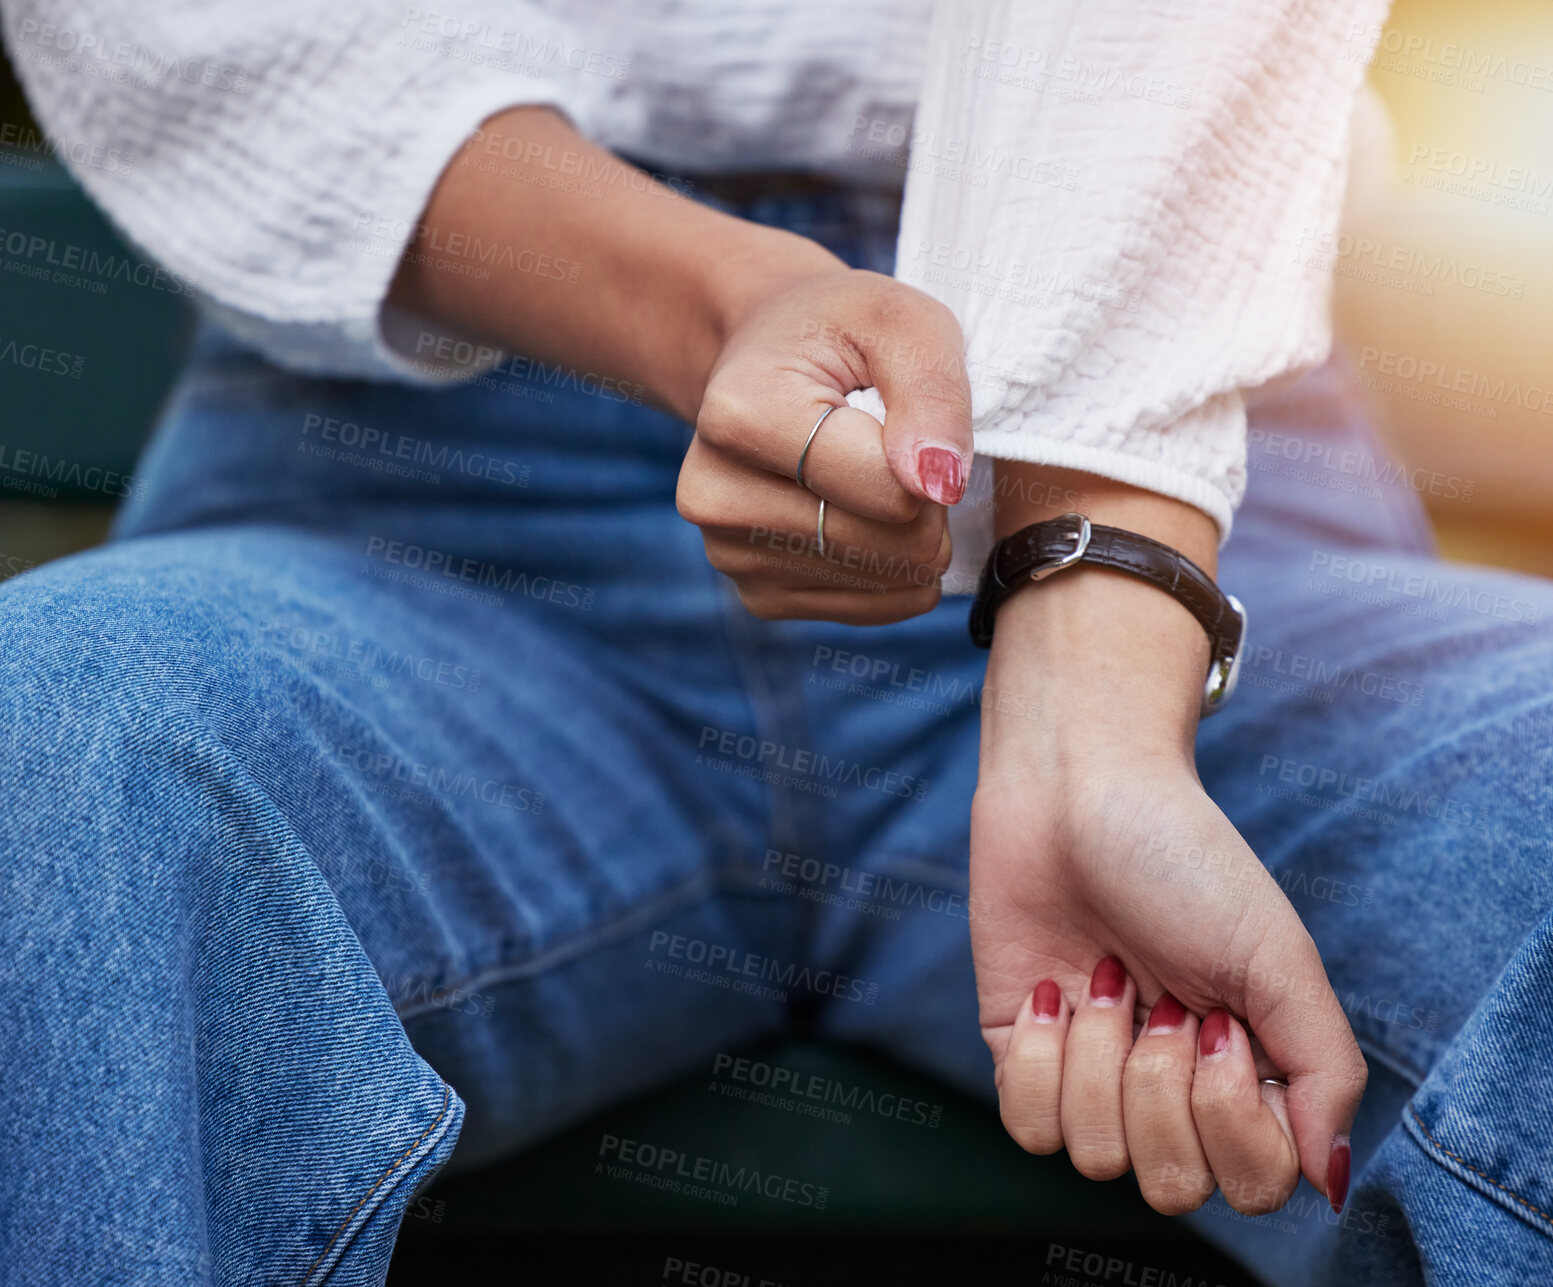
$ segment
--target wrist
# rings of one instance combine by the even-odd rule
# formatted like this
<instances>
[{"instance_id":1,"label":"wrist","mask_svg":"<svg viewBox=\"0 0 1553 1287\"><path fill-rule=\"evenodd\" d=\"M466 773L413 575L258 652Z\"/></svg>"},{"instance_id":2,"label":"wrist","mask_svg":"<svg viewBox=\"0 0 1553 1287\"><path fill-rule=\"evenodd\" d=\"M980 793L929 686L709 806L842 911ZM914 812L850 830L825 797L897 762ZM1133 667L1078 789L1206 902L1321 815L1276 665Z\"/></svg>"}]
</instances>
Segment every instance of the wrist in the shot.
<instances>
[{"instance_id":1,"label":"wrist","mask_svg":"<svg viewBox=\"0 0 1553 1287\"><path fill-rule=\"evenodd\" d=\"M705 258L700 273L703 306L721 346L766 301L800 282L820 276L851 271L843 260L813 240L785 230L772 228L728 216L719 216L727 221L715 253Z\"/></svg>"},{"instance_id":2,"label":"wrist","mask_svg":"<svg viewBox=\"0 0 1553 1287\"><path fill-rule=\"evenodd\" d=\"M707 339L702 352L687 373L687 382L677 396L691 411L685 418L693 420L719 356L733 335L765 303L802 282L830 274L843 274L851 271L845 262L816 242L796 234L708 211L719 222L715 229L719 235L709 243L709 251L696 265L699 330Z\"/></svg>"},{"instance_id":3,"label":"wrist","mask_svg":"<svg viewBox=\"0 0 1553 1287\"><path fill-rule=\"evenodd\" d=\"M1019 694L1018 708L1039 711L1036 721L1001 719L997 703L983 703L983 774L1039 775L1047 783L1079 772L1090 778L1115 771L1134 772L1148 764L1193 772L1193 745L1212 647L1198 618L1168 592L1125 573L1081 563L1013 592L999 607L989 663L988 688L1000 695ZM1217 528L1207 514L1175 500L1088 474L999 461L998 537L1069 510L1081 511L1094 522L1149 536L1188 556L1211 576L1216 566Z\"/></svg>"},{"instance_id":4,"label":"wrist","mask_svg":"<svg viewBox=\"0 0 1553 1287\"><path fill-rule=\"evenodd\" d=\"M1002 706L1038 712L1037 719L1008 720L996 702L983 704L982 752L984 761L1010 759L1022 768L1053 772L1070 767L1088 773L1111 764L1166 760L1190 767L1210 647L1203 629L1184 607L1157 588L1110 570L1079 565L1010 597L1001 607L989 659L987 687L1000 696L1017 693L1021 701Z\"/></svg>"}]
</instances>

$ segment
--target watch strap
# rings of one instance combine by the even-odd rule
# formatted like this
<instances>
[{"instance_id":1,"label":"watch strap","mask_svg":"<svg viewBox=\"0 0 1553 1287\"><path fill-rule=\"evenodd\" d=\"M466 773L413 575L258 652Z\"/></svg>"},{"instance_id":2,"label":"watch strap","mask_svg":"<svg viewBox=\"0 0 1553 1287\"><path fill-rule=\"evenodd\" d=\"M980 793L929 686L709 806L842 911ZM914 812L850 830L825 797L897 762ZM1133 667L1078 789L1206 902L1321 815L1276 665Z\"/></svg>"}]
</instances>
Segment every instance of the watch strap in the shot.
<instances>
[{"instance_id":1,"label":"watch strap","mask_svg":"<svg viewBox=\"0 0 1553 1287\"><path fill-rule=\"evenodd\" d=\"M1225 594L1199 566L1177 550L1140 534L1091 522L1082 515L1069 514L1031 525L998 542L990 553L970 617L971 636L978 646L990 647L997 608L1014 590L1081 562L1116 570L1143 580L1171 595L1194 615L1210 638L1213 659L1204 698L1204 714L1212 713L1227 699L1234 686L1245 632L1245 611L1236 598Z\"/></svg>"}]
</instances>

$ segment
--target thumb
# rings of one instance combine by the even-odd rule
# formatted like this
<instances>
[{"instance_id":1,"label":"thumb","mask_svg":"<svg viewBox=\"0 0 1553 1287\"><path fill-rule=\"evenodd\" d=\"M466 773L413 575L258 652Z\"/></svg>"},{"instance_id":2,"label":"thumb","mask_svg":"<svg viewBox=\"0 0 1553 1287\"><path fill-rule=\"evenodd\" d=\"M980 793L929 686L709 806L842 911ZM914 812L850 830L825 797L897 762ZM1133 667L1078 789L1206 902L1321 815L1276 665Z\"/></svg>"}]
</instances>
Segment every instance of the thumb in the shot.
<instances>
[{"instance_id":1,"label":"thumb","mask_svg":"<svg viewBox=\"0 0 1553 1287\"><path fill-rule=\"evenodd\" d=\"M929 314L932 333L915 343L892 344L887 354L864 352L876 389L864 391L860 401L849 400L884 421L883 441L890 470L908 492L931 501L952 506L961 500L969 478L974 449L971 427L971 395L958 324L946 308Z\"/></svg>"},{"instance_id":2,"label":"thumb","mask_svg":"<svg viewBox=\"0 0 1553 1287\"><path fill-rule=\"evenodd\" d=\"M1350 1131L1367 1081L1367 1068L1344 1012L1328 981L1316 947L1291 907L1263 938L1244 983L1243 1011L1266 1052L1288 1083L1286 1105L1306 1180L1327 1196L1334 1211L1340 1211L1347 1194L1350 1168Z\"/></svg>"}]
</instances>

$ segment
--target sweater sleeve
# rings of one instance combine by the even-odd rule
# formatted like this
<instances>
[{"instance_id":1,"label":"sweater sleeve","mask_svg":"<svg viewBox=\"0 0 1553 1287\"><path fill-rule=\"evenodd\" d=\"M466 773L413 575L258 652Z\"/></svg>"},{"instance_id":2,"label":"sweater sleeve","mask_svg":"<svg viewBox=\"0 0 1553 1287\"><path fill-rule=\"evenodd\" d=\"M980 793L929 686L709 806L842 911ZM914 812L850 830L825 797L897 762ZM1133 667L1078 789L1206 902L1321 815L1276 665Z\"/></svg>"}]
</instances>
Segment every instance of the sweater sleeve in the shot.
<instances>
[{"instance_id":1,"label":"sweater sleeve","mask_svg":"<svg viewBox=\"0 0 1553 1287\"><path fill-rule=\"evenodd\" d=\"M1245 390L1323 359L1330 345L1329 276L1300 267L1299 248L1336 228L1346 174L1350 116L1387 0L1051 0L939 0L935 7L929 64L914 132L896 274L951 306L965 331L977 454L1082 470L1175 497L1207 511L1226 537L1245 485Z\"/></svg>"},{"instance_id":2,"label":"sweater sleeve","mask_svg":"<svg viewBox=\"0 0 1553 1287\"><path fill-rule=\"evenodd\" d=\"M456 18L415 6L382 7L367 0L156 0L3 0L3 21L9 53L40 122L75 176L127 237L178 277L227 328L280 364L323 374L436 381L470 374L470 367L417 359L391 342L396 319L381 308L401 256L417 240L476 274L484 255L523 254L527 247L438 246L418 220L446 163L487 116L516 104L553 104L583 130L628 70L626 62L528 3L469 0Z\"/></svg>"}]
</instances>

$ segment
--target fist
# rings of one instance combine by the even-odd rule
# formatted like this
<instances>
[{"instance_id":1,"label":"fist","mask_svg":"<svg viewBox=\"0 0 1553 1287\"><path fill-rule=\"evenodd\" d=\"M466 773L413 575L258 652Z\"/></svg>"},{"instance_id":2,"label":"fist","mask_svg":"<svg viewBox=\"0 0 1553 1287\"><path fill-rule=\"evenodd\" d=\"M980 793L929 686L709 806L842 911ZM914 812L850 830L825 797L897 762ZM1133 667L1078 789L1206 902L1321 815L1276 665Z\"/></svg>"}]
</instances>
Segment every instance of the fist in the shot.
<instances>
[{"instance_id":1,"label":"fist","mask_svg":"<svg viewBox=\"0 0 1553 1287\"><path fill-rule=\"evenodd\" d=\"M945 507L961 500L971 466L970 394L959 325L947 308L915 289L875 273L840 268L793 282L749 312L726 341L710 376L676 490L679 514L701 529L709 562L733 581L744 605L757 617L820 619L855 625L878 625L905 619L934 608L951 554ZM875 387L891 410L884 422L845 403L848 392Z\"/></svg>"}]
</instances>

